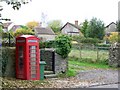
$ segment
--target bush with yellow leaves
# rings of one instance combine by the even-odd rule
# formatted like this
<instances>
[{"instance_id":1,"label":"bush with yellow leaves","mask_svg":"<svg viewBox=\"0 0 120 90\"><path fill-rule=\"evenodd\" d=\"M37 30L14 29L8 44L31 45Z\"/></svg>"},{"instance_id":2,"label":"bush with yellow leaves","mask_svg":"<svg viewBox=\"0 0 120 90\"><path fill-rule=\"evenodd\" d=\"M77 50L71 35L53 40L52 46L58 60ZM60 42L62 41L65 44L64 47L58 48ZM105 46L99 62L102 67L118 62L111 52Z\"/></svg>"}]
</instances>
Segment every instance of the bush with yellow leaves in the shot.
<instances>
[{"instance_id":1,"label":"bush with yellow leaves","mask_svg":"<svg viewBox=\"0 0 120 90\"><path fill-rule=\"evenodd\" d=\"M109 36L106 36L106 39L108 39L110 43L114 43L119 41L120 40L119 37L119 32L111 32Z\"/></svg>"},{"instance_id":2,"label":"bush with yellow leaves","mask_svg":"<svg viewBox=\"0 0 120 90\"><path fill-rule=\"evenodd\" d=\"M20 35L34 35L35 33L30 29L19 28L19 30L18 28L14 34L15 38L16 37Z\"/></svg>"}]
</instances>

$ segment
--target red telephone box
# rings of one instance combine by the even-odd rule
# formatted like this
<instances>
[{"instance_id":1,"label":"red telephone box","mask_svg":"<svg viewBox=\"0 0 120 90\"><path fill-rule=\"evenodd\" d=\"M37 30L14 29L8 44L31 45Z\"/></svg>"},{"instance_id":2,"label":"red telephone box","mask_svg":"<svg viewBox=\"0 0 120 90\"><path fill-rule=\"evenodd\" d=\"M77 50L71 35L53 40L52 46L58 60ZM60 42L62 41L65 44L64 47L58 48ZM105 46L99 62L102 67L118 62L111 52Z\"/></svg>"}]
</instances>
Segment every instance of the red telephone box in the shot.
<instances>
[{"instance_id":1,"label":"red telephone box","mask_svg":"<svg viewBox=\"0 0 120 90\"><path fill-rule=\"evenodd\" d=\"M22 35L16 38L16 78L26 80L39 80L40 78L40 70L39 66L40 68L39 64L40 60L39 43L39 39L36 37L32 35Z\"/></svg>"}]
</instances>

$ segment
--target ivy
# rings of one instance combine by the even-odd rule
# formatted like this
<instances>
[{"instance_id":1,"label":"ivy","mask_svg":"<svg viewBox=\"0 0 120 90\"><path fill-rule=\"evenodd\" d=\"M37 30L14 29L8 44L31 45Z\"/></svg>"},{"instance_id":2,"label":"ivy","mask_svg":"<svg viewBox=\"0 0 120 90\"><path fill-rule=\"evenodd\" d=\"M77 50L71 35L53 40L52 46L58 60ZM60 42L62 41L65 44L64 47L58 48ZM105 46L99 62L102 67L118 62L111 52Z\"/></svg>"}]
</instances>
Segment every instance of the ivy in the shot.
<instances>
[{"instance_id":1,"label":"ivy","mask_svg":"<svg viewBox=\"0 0 120 90\"><path fill-rule=\"evenodd\" d=\"M71 50L71 45L72 47L71 42L71 38L69 36L65 35L59 35L55 38L56 42L56 52L64 58L66 58L70 52Z\"/></svg>"}]
</instances>

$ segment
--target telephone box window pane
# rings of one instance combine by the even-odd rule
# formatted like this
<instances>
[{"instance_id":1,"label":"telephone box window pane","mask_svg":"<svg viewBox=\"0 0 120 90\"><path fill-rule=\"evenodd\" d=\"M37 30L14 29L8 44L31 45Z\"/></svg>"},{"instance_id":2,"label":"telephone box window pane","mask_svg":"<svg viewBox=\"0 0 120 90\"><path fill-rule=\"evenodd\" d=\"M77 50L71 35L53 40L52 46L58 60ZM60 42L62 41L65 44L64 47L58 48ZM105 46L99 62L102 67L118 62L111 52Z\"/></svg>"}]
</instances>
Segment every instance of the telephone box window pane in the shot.
<instances>
[{"instance_id":1,"label":"telephone box window pane","mask_svg":"<svg viewBox=\"0 0 120 90\"><path fill-rule=\"evenodd\" d=\"M31 77L32 78L36 78L36 74L32 74Z\"/></svg>"},{"instance_id":2,"label":"telephone box window pane","mask_svg":"<svg viewBox=\"0 0 120 90\"><path fill-rule=\"evenodd\" d=\"M36 53L36 50L34 49L29 52L31 53Z\"/></svg>"},{"instance_id":3,"label":"telephone box window pane","mask_svg":"<svg viewBox=\"0 0 120 90\"><path fill-rule=\"evenodd\" d=\"M36 70L36 68L37 67L33 66L32 65L31 70Z\"/></svg>"},{"instance_id":4,"label":"telephone box window pane","mask_svg":"<svg viewBox=\"0 0 120 90\"><path fill-rule=\"evenodd\" d=\"M34 61L36 61L36 58L31 58L31 62Z\"/></svg>"},{"instance_id":5,"label":"telephone box window pane","mask_svg":"<svg viewBox=\"0 0 120 90\"><path fill-rule=\"evenodd\" d=\"M36 54L32 53L29 55L32 57L36 57Z\"/></svg>"},{"instance_id":6,"label":"telephone box window pane","mask_svg":"<svg viewBox=\"0 0 120 90\"><path fill-rule=\"evenodd\" d=\"M31 74L36 74L36 71L35 70L31 70Z\"/></svg>"},{"instance_id":7,"label":"telephone box window pane","mask_svg":"<svg viewBox=\"0 0 120 90\"><path fill-rule=\"evenodd\" d=\"M31 62L31 66L35 66L36 64L36 62Z\"/></svg>"},{"instance_id":8,"label":"telephone box window pane","mask_svg":"<svg viewBox=\"0 0 120 90\"><path fill-rule=\"evenodd\" d=\"M36 46L30 46L30 49L36 49Z\"/></svg>"},{"instance_id":9,"label":"telephone box window pane","mask_svg":"<svg viewBox=\"0 0 120 90\"><path fill-rule=\"evenodd\" d=\"M19 46L18 51L18 56L19 54L18 59L18 65L20 66L18 66L21 71L23 68L23 46Z\"/></svg>"}]
</instances>

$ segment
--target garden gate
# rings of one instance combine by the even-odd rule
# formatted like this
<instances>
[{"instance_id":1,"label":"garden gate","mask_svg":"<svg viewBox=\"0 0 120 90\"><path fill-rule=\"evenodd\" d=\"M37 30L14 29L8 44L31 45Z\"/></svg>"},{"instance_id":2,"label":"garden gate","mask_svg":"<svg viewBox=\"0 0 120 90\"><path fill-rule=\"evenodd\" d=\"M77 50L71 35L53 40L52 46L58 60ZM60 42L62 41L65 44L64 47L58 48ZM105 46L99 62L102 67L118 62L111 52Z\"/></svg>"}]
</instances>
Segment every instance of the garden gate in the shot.
<instances>
[{"instance_id":1,"label":"garden gate","mask_svg":"<svg viewBox=\"0 0 120 90\"><path fill-rule=\"evenodd\" d=\"M45 70L50 71L56 72L55 71L55 54L54 50L46 49L41 49L40 52L41 59L40 57L41 60L39 61L45 61L46 62L45 69Z\"/></svg>"}]
</instances>

